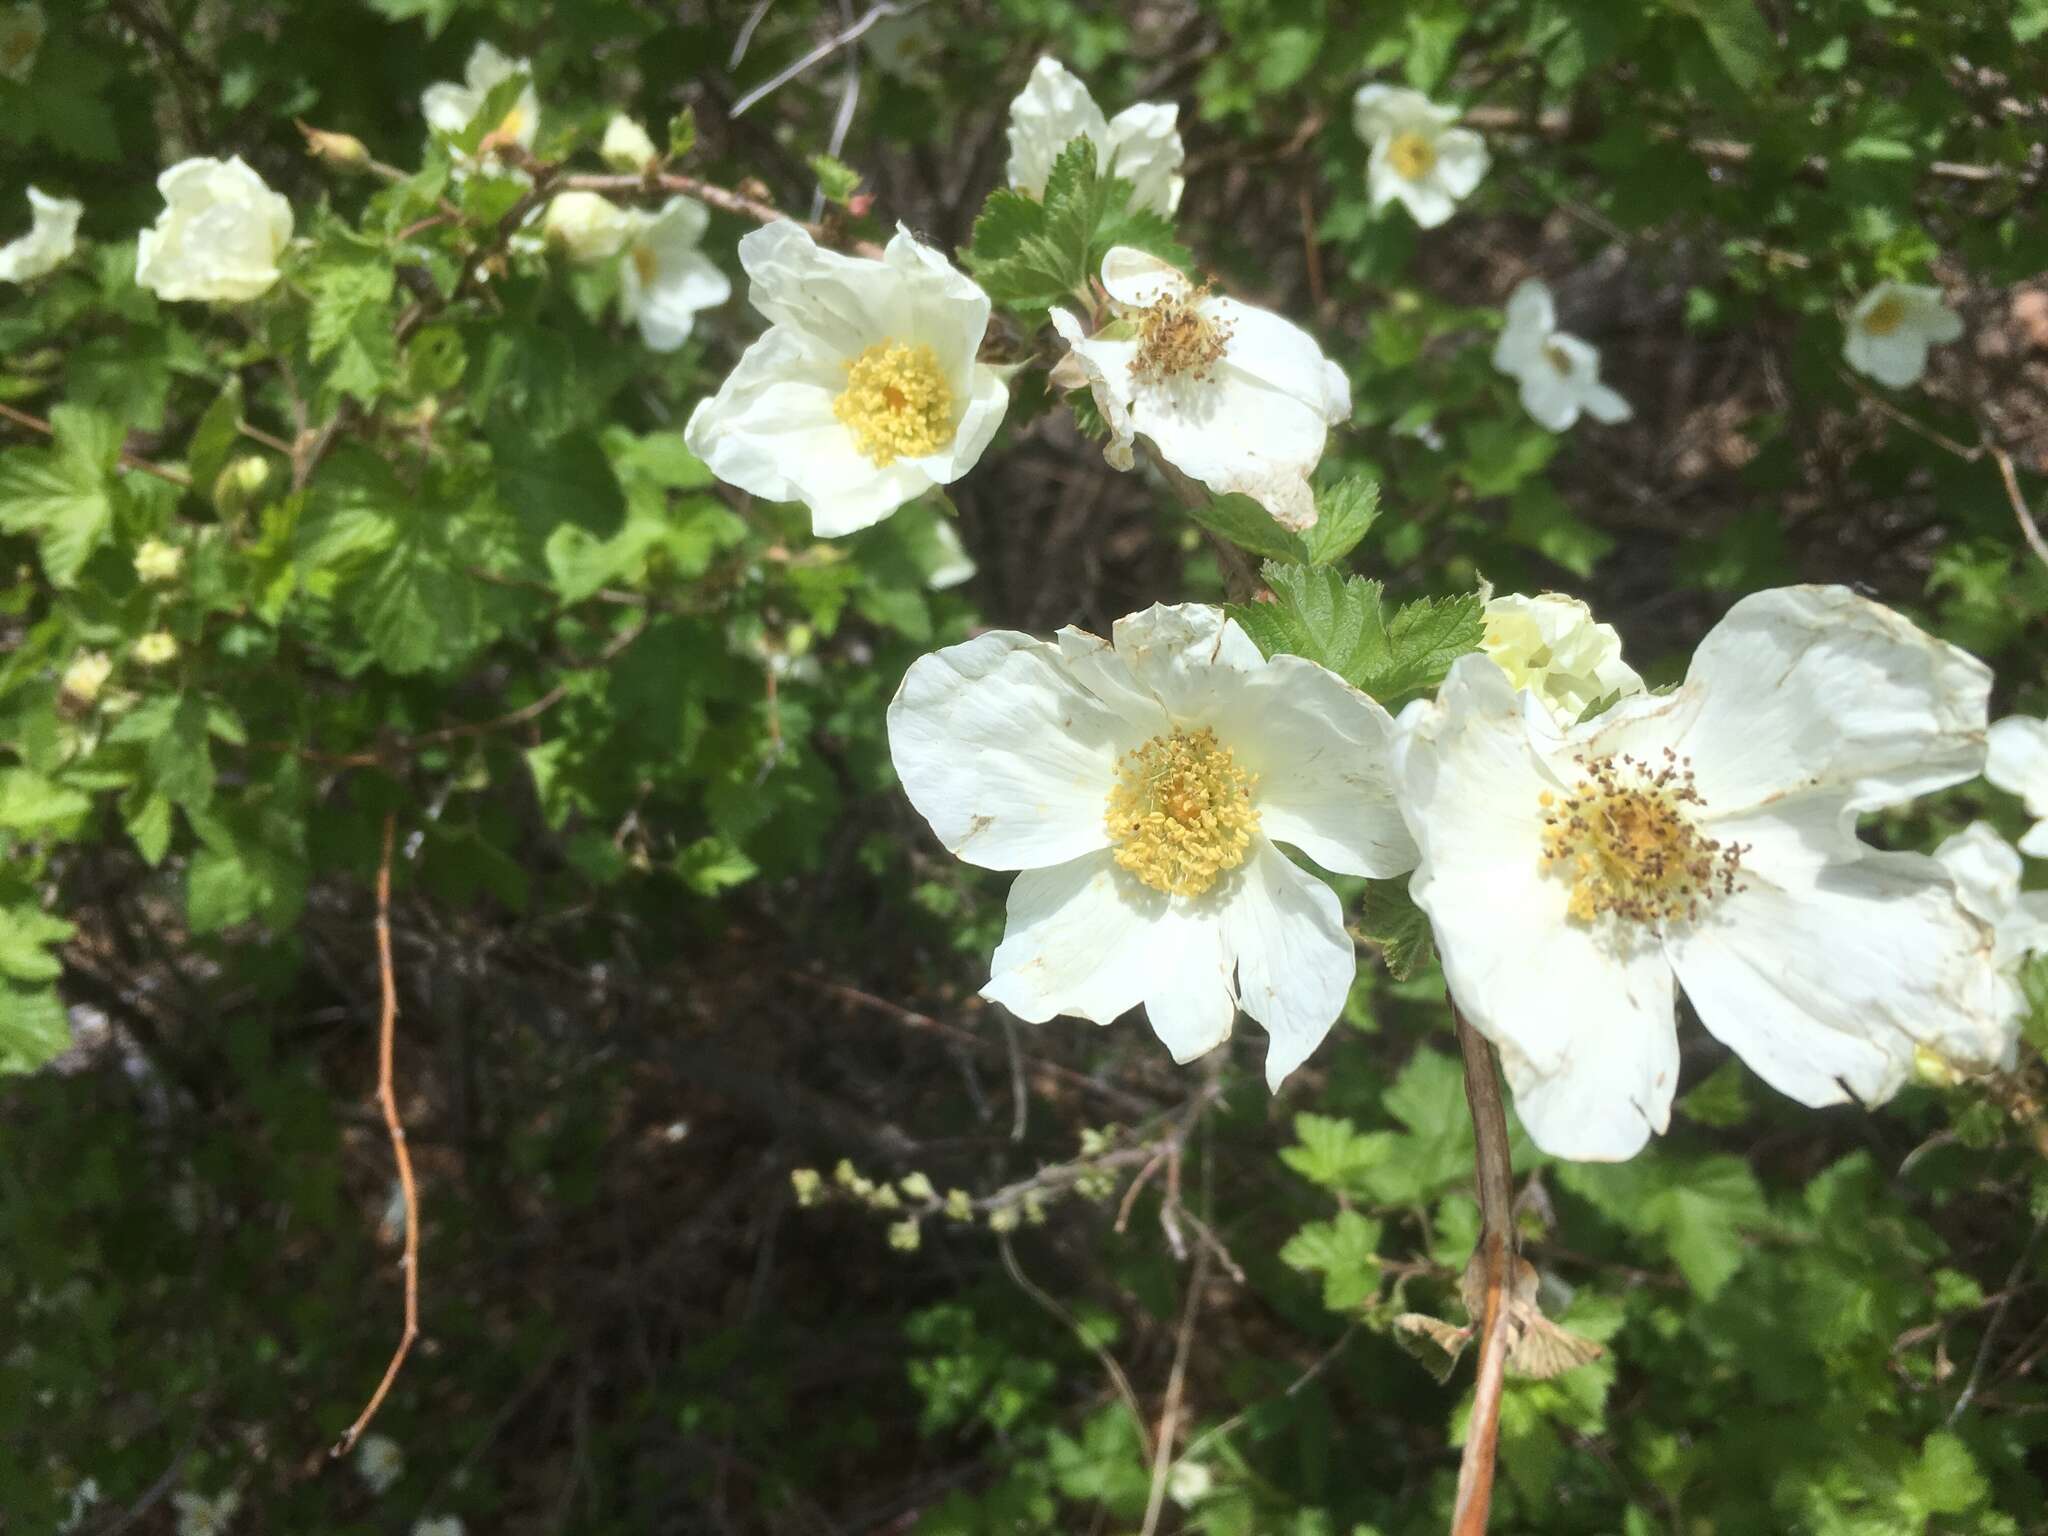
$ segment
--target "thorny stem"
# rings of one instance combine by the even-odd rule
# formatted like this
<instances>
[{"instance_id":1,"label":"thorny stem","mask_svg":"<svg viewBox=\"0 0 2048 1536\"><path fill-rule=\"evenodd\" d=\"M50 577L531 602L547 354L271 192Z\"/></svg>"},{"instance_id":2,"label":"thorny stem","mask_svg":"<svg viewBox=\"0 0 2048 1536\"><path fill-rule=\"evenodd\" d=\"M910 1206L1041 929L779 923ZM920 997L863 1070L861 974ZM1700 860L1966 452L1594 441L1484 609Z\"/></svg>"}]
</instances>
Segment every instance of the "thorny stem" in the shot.
<instances>
[{"instance_id":1,"label":"thorny stem","mask_svg":"<svg viewBox=\"0 0 2048 1536\"><path fill-rule=\"evenodd\" d=\"M1482 1221L1479 1243L1484 1275L1484 1314L1473 1320L1480 1343L1478 1375L1459 1476L1451 1536L1484 1536L1489 1518L1509 1334L1508 1284L1514 1260L1513 1183L1504 1105L1493 1050L1450 1001L1463 1059L1466 1094L1474 1128L1476 1174Z\"/></svg>"},{"instance_id":2,"label":"thorny stem","mask_svg":"<svg viewBox=\"0 0 2048 1536\"><path fill-rule=\"evenodd\" d=\"M381 991L378 1098L391 1144L399 1178L404 1214L404 1322L402 1334L380 1382L356 1420L329 1451L333 1459L347 1455L379 1411L418 1336L418 1275L419 1217L412 1167L394 1090L394 1053L397 1007L390 927L390 895L396 820L395 811L384 818L376 890L376 933Z\"/></svg>"}]
</instances>

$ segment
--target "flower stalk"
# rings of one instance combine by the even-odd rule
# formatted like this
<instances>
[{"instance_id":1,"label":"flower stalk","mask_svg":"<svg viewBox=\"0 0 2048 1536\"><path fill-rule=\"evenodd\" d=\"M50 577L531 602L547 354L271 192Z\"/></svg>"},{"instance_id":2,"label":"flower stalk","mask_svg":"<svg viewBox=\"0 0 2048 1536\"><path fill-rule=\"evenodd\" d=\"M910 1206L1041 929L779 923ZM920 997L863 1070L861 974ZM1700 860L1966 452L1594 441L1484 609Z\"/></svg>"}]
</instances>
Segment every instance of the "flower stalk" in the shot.
<instances>
[{"instance_id":1,"label":"flower stalk","mask_svg":"<svg viewBox=\"0 0 2048 1536\"><path fill-rule=\"evenodd\" d=\"M1480 1536L1487 1528L1495 1472L1499 1422L1510 1336L1509 1282L1514 1263L1513 1182L1504 1105L1493 1049L1449 999L1462 1055L1466 1095L1474 1129L1476 1181L1482 1220L1477 1256L1484 1276L1484 1310L1473 1320L1480 1346L1474 1402L1465 1439L1450 1536Z\"/></svg>"}]
</instances>

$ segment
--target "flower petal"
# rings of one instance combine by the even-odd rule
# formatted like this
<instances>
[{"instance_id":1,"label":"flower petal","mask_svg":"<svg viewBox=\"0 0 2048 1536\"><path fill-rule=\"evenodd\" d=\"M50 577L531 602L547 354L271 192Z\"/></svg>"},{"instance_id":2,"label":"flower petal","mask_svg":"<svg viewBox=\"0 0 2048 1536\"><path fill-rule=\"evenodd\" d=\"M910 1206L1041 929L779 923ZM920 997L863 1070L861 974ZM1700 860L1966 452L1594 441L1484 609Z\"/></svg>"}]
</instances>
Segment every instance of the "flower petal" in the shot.
<instances>
[{"instance_id":1,"label":"flower petal","mask_svg":"<svg viewBox=\"0 0 2048 1536\"><path fill-rule=\"evenodd\" d=\"M2029 815L2048 816L2048 720L2012 715L1989 726L1984 777L1996 787L2021 796Z\"/></svg>"},{"instance_id":2,"label":"flower petal","mask_svg":"<svg viewBox=\"0 0 2048 1536\"><path fill-rule=\"evenodd\" d=\"M1484 141L1478 133L1465 128L1448 128L1436 137L1434 147L1436 154L1435 177L1449 197L1462 200L1471 194L1491 166L1490 156Z\"/></svg>"},{"instance_id":3,"label":"flower petal","mask_svg":"<svg viewBox=\"0 0 2048 1536\"><path fill-rule=\"evenodd\" d=\"M1724 816L1808 793L1829 797L1852 813L1882 808L1972 777L1984 763L1989 669L1968 654L1923 632L1897 613L1839 586L1796 586L1760 592L1738 602L1697 648L1681 696L1689 699L1693 716L1674 745L1692 757L1697 786L1713 815Z\"/></svg>"},{"instance_id":4,"label":"flower petal","mask_svg":"<svg viewBox=\"0 0 2048 1536\"><path fill-rule=\"evenodd\" d=\"M1554 302L1547 285L1531 277L1521 282L1511 294L1505 306L1503 329L1494 349L1493 364L1498 371L1516 376L1542 360L1542 348L1556 329Z\"/></svg>"},{"instance_id":5,"label":"flower petal","mask_svg":"<svg viewBox=\"0 0 2048 1536\"><path fill-rule=\"evenodd\" d=\"M1117 621L1113 630L1115 651L1137 685L1152 693L1176 724L1196 727L1219 723L1229 701L1247 677L1268 665L1254 642L1219 608L1205 604L1157 605Z\"/></svg>"},{"instance_id":6,"label":"flower petal","mask_svg":"<svg viewBox=\"0 0 2048 1536\"><path fill-rule=\"evenodd\" d=\"M1221 915L1225 946L1237 969L1238 1005L1265 1028L1270 1037L1266 1068L1269 1089L1275 1090L1316 1049L1340 1015L1356 971L1355 947L1344 925L1340 903L1330 888L1293 864L1269 841L1261 839L1245 864L1234 875L1224 898Z\"/></svg>"},{"instance_id":7,"label":"flower petal","mask_svg":"<svg viewBox=\"0 0 2048 1536\"><path fill-rule=\"evenodd\" d=\"M1228 1039L1236 1007L1222 931L1212 906L1174 901L1149 889L1116 867L1111 853L1106 850L1051 867L1023 871L1011 888L1005 934L992 959L992 975L981 994L1031 1023L1066 1013L1105 1025L1141 1003L1155 1033L1181 1063L1192 1060Z\"/></svg>"},{"instance_id":8,"label":"flower petal","mask_svg":"<svg viewBox=\"0 0 2048 1536\"><path fill-rule=\"evenodd\" d=\"M1075 138L1091 138L1100 150L1107 147L1108 124L1083 82L1052 57L1039 58L1026 85L1010 105L1008 133L1010 152L1007 174L1009 186L1041 198L1057 155Z\"/></svg>"},{"instance_id":9,"label":"flower petal","mask_svg":"<svg viewBox=\"0 0 2048 1536\"><path fill-rule=\"evenodd\" d=\"M1245 769L1258 776L1254 796L1266 837L1295 846L1325 868L1339 873L1387 878L1413 868L1417 852L1393 797L1390 758L1393 721L1381 705L1324 668L1301 657L1282 654L1245 678L1218 721L1219 735Z\"/></svg>"},{"instance_id":10,"label":"flower petal","mask_svg":"<svg viewBox=\"0 0 2048 1536\"><path fill-rule=\"evenodd\" d=\"M1128 726L1071 678L1055 647L1015 632L995 631L919 658L910 668L886 714L891 755L907 795L950 852L989 868L1037 868L1060 863L1107 846L1106 811L1118 756L1135 743Z\"/></svg>"},{"instance_id":11,"label":"flower petal","mask_svg":"<svg viewBox=\"0 0 2048 1536\"><path fill-rule=\"evenodd\" d=\"M1746 855L1740 890L1713 903L1701 920L1667 935L1666 949L1703 1024L1771 1085L1804 1105L1819 1106L1855 1099L1875 1104L1892 1096L1911 1070L1915 1043L1926 1044L1959 1065L1992 1066L2008 1056L2017 1020L1992 965L1990 931L1963 909L1942 866L1921 855L1871 853L1812 871L1774 869Z\"/></svg>"}]
</instances>

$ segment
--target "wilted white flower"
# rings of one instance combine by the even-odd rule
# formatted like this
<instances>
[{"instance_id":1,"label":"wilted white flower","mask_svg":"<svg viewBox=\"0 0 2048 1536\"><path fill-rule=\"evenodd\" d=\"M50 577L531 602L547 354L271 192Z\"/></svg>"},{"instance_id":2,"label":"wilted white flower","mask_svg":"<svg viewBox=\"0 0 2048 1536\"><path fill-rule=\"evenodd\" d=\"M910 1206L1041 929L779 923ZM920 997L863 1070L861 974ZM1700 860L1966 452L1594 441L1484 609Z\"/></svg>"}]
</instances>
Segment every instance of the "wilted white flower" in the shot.
<instances>
[{"instance_id":1,"label":"wilted white flower","mask_svg":"<svg viewBox=\"0 0 2048 1536\"><path fill-rule=\"evenodd\" d=\"M653 216L642 215L633 225L621 271L620 305L624 314L638 326L644 344L658 353L677 350L691 333L696 312L724 303L731 295L730 278L699 248L710 217L702 203L677 195Z\"/></svg>"},{"instance_id":2,"label":"wilted white flower","mask_svg":"<svg viewBox=\"0 0 2048 1536\"><path fill-rule=\"evenodd\" d=\"M1000 630L923 657L912 665L886 715L892 758L907 795L951 852L981 867L1022 871L1010 890L1006 931L982 994L1032 1023L1065 1013L1105 1024L1142 1004L1155 1033L1183 1063L1225 1041L1239 1006L1268 1030L1267 1079L1275 1087L1313 1051L1340 1013L1356 967L1337 896L1276 848L1286 841L1335 872L1386 877L1411 867L1415 852L1392 800L1384 755L1392 726L1384 708L1313 662L1283 653L1270 659L1219 608L1159 605L1116 622L1113 644L1070 626L1051 643Z\"/></svg>"},{"instance_id":3,"label":"wilted white flower","mask_svg":"<svg viewBox=\"0 0 2048 1536\"><path fill-rule=\"evenodd\" d=\"M158 631L139 637L132 649L132 654L137 662L146 666L157 666L166 664L175 659L179 652L177 641L169 632Z\"/></svg>"},{"instance_id":4,"label":"wilted white flower","mask_svg":"<svg viewBox=\"0 0 2048 1536\"><path fill-rule=\"evenodd\" d=\"M540 119L540 104L533 84L530 60L510 58L486 41L479 41L467 61L464 83L441 82L430 85L422 95L422 111L429 127L443 134L458 134L467 128L494 89L515 74L526 81L515 102L488 136L530 151L535 141ZM481 169L494 172L500 169L498 157L487 150L481 158ZM458 167L459 173L478 168L466 159Z\"/></svg>"},{"instance_id":5,"label":"wilted white flower","mask_svg":"<svg viewBox=\"0 0 2048 1536\"><path fill-rule=\"evenodd\" d=\"M2037 821L2018 843L2019 851L2033 857L2048 857L2048 720L2013 715L1990 726L1984 775L1991 784L2022 797L2026 812Z\"/></svg>"},{"instance_id":6,"label":"wilted white flower","mask_svg":"<svg viewBox=\"0 0 2048 1536\"><path fill-rule=\"evenodd\" d=\"M30 2L0 6L0 77L16 83L25 82L32 73L46 30L46 20L41 6Z\"/></svg>"},{"instance_id":7,"label":"wilted white flower","mask_svg":"<svg viewBox=\"0 0 2048 1536\"><path fill-rule=\"evenodd\" d=\"M872 525L935 485L950 484L973 467L998 428L1009 397L1000 375L977 360L991 307L984 292L901 226L879 261L821 249L801 226L782 220L742 238L738 255L752 282L749 301L773 324L746 352L714 397L698 404L686 428L686 443L719 477L758 496L808 505L815 534L830 538Z\"/></svg>"},{"instance_id":8,"label":"wilted white flower","mask_svg":"<svg viewBox=\"0 0 2048 1536\"><path fill-rule=\"evenodd\" d=\"M356 1467L359 1475L374 1494L383 1495L402 1477L404 1466L403 1452L396 1441L385 1435L369 1434L359 1442L356 1457Z\"/></svg>"},{"instance_id":9,"label":"wilted white flower","mask_svg":"<svg viewBox=\"0 0 2048 1536\"><path fill-rule=\"evenodd\" d=\"M615 114L608 123L600 145L600 157L613 169L622 173L641 174L658 164L663 157L645 128L626 114Z\"/></svg>"},{"instance_id":10,"label":"wilted white flower","mask_svg":"<svg viewBox=\"0 0 2048 1536\"><path fill-rule=\"evenodd\" d=\"M177 1536L226 1536L240 1507L240 1495L235 1489L228 1489L210 1498L194 1492L181 1490L173 1494L171 1501L177 1517Z\"/></svg>"},{"instance_id":11,"label":"wilted white flower","mask_svg":"<svg viewBox=\"0 0 2048 1536\"><path fill-rule=\"evenodd\" d=\"M543 227L546 240L561 247L575 261L592 264L618 255L635 229L635 215L595 192L572 190L557 194L549 203Z\"/></svg>"},{"instance_id":12,"label":"wilted white flower","mask_svg":"<svg viewBox=\"0 0 2048 1536\"><path fill-rule=\"evenodd\" d=\"M1553 432L1566 431L1577 421L1582 411L1607 424L1628 420L1632 413L1626 401L1599 381L1599 351L1581 339L1558 329L1553 298L1546 284L1531 277L1517 286L1506 305L1506 322L1493 352L1493 365L1499 372L1518 379L1521 404L1540 425Z\"/></svg>"},{"instance_id":13,"label":"wilted white flower","mask_svg":"<svg viewBox=\"0 0 2048 1536\"><path fill-rule=\"evenodd\" d=\"M1377 84L1362 85L1353 97L1354 126L1359 136L1372 146L1368 166L1368 187L1373 207L1377 210L1398 198L1419 227L1438 227L1452 216L1458 202L1471 194L1490 167L1490 155L1479 133L1457 126L1458 109L1434 104L1419 91Z\"/></svg>"},{"instance_id":14,"label":"wilted white flower","mask_svg":"<svg viewBox=\"0 0 2048 1536\"><path fill-rule=\"evenodd\" d=\"M280 276L277 261L294 231L290 202L268 188L260 176L237 156L224 162L213 158L191 158L161 173L157 185L167 204L154 227L138 236L136 282L166 300L251 301L273 286Z\"/></svg>"},{"instance_id":15,"label":"wilted white flower","mask_svg":"<svg viewBox=\"0 0 2048 1536\"><path fill-rule=\"evenodd\" d=\"M1087 138L1095 145L1099 170L1133 184L1131 206L1170 216L1177 208L1185 185L1179 171L1186 155L1177 128L1177 106L1159 103L1138 104L1107 120L1084 84L1058 61L1047 56L1039 59L1024 90L1011 103L1008 135L1011 153L1008 168L1009 186L1041 198L1056 158L1074 138Z\"/></svg>"},{"instance_id":16,"label":"wilted white flower","mask_svg":"<svg viewBox=\"0 0 2048 1536\"><path fill-rule=\"evenodd\" d=\"M1882 281L1858 302L1851 314L1842 354L1851 367L1893 388L1904 388L1918 382L1924 373L1930 346L1958 339L1963 329L1961 318L1943 304L1940 288Z\"/></svg>"},{"instance_id":17,"label":"wilted white flower","mask_svg":"<svg viewBox=\"0 0 2048 1536\"><path fill-rule=\"evenodd\" d=\"M1161 259L1121 245L1105 254L1100 278L1117 318L1091 338L1066 310L1052 310L1053 324L1072 350L1052 376L1070 389L1086 382L1112 434L1104 455L1115 469L1131 468L1134 437L1146 436L1171 465L1217 492L1248 494L1288 529L1303 529L1317 520L1309 476L1321 456L1329 428L1350 418L1349 382L1304 330L1268 311L1213 294Z\"/></svg>"},{"instance_id":18,"label":"wilted white flower","mask_svg":"<svg viewBox=\"0 0 2048 1536\"><path fill-rule=\"evenodd\" d=\"M113 671L113 662L104 652L84 652L74 658L62 676L60 687L63 693L82 703L89 704L95 701Z\"/></svg>"},{"instance_id":19,"label":"wilted white flower","mask_svg":"<svg viewBox=\"0 0 2048 1536\"><path fill-rule=\"evenodd\" d=\"M1703 1023L1776 1089L1809 1106L1887 1099L1906 1078L1921 1045L1962 1066L1993 1066L2011 1055L2019 1003L2013 984L1985 963L1992 935L1959 901L1948 873L1928 856L1875 851L1855 836L1856 817L1973 776L1983 762L1988 669L1889 610L1839 587L1788 587L1741 600L1699 646L1684 685L1669 695L1626 698L1592 722L1566 729L1483 655L1459 659L1436 700L1413 703L1396 723L1394 781L1421 855L1410 893L1430 917L1452 995L1473 1025L1496 1044L1522 1120L1538 1146L1557 1157L1626 1159L1666 1126L1678 1074L1674 989L1681 984Z\"/></svg>"},{"instance_id":20,"label":"wilted white flower","mask_svg":"<svg viewBox=\"0 0 2048 1536\"><path fill-rule=\"evenodd\" d=\"M83 204L73 199L49 197L31 185L27 190L32 219L30 232L0 247L0 282L26 283L49 273L71 257L76 247L76 229L83 212Z\"/></svg>"},{"instance_id":21,"label":"wilted white flower","mask_svg":"<svg viewBox=\"0 0 2048 1536\"><path fill-rule=\"evenodd\" d=\"M2019 852L1988 824L1980 821L1942 841L1934 853L1955 881L1962 904L1994 931L1993 961L2004 971L2012 974L2029 955L2048 953L2048 891L2022 891L2023 862Z\"/></svg>"},{"instance_id":22,"label":"wilted white flower","mask_svg":"<svg viewBox=\"0 0 2048 1536\"><path fill-rule=\"evenodd\" d=\"M1615 694L1642 693L1642 679L1621 660L1621 641L1612 625L1595 622L1585 602L1554 592L1531 597L1519 594L1489 597L1485 605L1483 650L1504 670L1513 686L1539 698L1563 726L1574 724L1591 704Z\"/></svg>"},{"instance_id":23,"label":"wilted white flower","mask_svg":"<svg viewBox=\"0 0 2048 1536\"><path fill-rule=\"evenodd\" d=\"M464 1524L458 1516L450 1515L416 1521L410 1536L464 1536Z\"/></svg>"},{"instance_id":24,"label":"wilted white flower","mask_svg":"<svg viewBox=\"0 0 2048 1536\"><path fill-rule=\"evenodd\" d=\"M133 560L133 566L139 579L146 583L165 583L176 580L182 569L184 554L183 548L152 537L144 541L138 548Z\"/></svg>"}]
</instances>

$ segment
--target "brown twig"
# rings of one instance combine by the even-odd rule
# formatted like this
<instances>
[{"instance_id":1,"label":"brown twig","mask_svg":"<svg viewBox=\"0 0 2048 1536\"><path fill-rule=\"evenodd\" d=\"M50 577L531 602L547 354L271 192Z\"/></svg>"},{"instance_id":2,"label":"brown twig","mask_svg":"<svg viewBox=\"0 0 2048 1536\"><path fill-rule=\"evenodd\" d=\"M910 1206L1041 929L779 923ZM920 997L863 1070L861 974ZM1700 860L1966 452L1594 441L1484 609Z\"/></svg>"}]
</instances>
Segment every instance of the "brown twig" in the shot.
<instances>
[{"instance_id":1,"label":"brown twig","mask_svg":"<svg viewBox=\"0 0 2048 1536\"><path fill-rule=\"evenodd\" d=\"M1175 1350L1155 1440L1147 1506L1140 1536L1154 1536L1163 1507L1174 1457L1173 1450L1178 1430L1194 1328L1207 1275L1210 1250L1205 1246L1197 1248L1188 1280L1187 1295L1177 1333Z\"/></svg>"},{"instance_id":2,"label":"brown twig","mask_svg":"<svg viewBox=\"0 0 2048 1536\"><path fill-rule=\"evenodd\" d=\"M2048 539L2045 539L2021 492L2011 457L2005 450L1987 441L1983 445L1997 465L2009 500L2027 542L2035 554L2044 564L2048 564Z\"/></svg>"},{"instance_id":3,"label":"brown twig","mask_svg":"<svg viewBox=\"0 0 2048 1536\"><path fill-rule=\"evenodd\" d=\"M353 1448L382 1405L419 1334L418 1317L418 1272L419 1218L413 1172L394 1089L394 1051L397 1004L390 927L390 896L395 837L396 812L388 812L384 820L376 885L376 933L381 991L378 1098L396 1163L404 1209L404 1327L381 1381L352 1425L330 1450L331 1457L341 1458Z\"/></svg>"},{"instance_id":4,"label":"brown twig","mask_svg":"<svg viewBox=\"0 0 2048 1536\"><path fill-rule=\"evenodd\" d=\"M155 464L129 452L124 448L119 455L122 467L141 471L188 490L193 483L187 473ZM48 437L55 437L54 428L49 421L0 402L0 418Z\"/></svg>"},{"instance_id":5,"label":"brown twig","mask_svg":"<svg viewBox=\"0 0 2048 1536\"><path fill-rule=\"evenodd\" d=\"M1513 1182L1504 1106L1493 1050L1451 1001L1451 1007L1463 1058L1466 1095L1474 1128L1476 1177L1482 1220L1478 1254L1484 1274L1484 1307L1474 1323L1481 1346L1475 1395L1461 1462L1451 1536L1482 1536L1487 1527L1496 1466L1497 1443L1509 1334L1509 1280L1514 1259Z\"/></svg>"}]
</instances>

